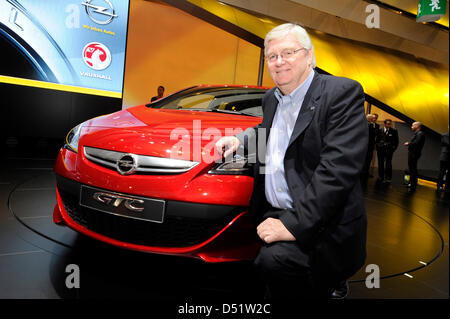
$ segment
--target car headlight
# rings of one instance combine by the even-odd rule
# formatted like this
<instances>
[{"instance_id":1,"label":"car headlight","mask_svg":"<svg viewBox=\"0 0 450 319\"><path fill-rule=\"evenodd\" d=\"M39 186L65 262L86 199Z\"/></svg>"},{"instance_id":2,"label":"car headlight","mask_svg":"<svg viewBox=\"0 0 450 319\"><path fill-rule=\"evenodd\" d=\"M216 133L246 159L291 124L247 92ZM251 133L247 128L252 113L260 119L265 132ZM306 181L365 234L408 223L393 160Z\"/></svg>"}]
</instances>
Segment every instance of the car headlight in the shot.
<instances>
[{"instance_id":1,"label":"car headlight","mask_svg":"<svg viewBox=\"0 0 450 319\"><path fill-rule=\"evenodd\" d=\"M212 169L207 173L218 175L250 175L250 169L251 163L254 163L256 158L255 155L250 155L246 157L239 155L235 155L231 161L227 161L223 163L219 163Z\"/></svg>"},{"instance_id":2,"label":"car headlight","mask_svg":"<svg viewBox=\"0 0 450 319\"><path fill-rule=\"evenodd\" d=\"M65 146L66 148L73 151L77 153L78 151L78 144L80 136L82 125L83 124L79 124L71 130L69 132L66 137L66 141Z\"/></svg>"}]
</instances>

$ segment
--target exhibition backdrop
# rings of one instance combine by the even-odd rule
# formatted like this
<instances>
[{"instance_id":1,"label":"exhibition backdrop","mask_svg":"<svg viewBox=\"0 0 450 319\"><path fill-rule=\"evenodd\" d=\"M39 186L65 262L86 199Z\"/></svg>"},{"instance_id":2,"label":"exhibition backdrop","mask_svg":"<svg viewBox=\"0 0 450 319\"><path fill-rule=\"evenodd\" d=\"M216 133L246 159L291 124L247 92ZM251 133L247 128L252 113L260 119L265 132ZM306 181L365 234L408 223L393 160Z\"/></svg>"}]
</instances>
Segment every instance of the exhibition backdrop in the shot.
<instances>
[{"instance_id":1,"label":"exhibition backdrop","mask_svg":"<svg viewBox=\"0 0 450 319\"><path fill-rule=\"evenodd\" d=\"M260 48L236 36L191 15L181 10L165 4L140 0L132 0L130 8L130 18L128 36L123 102L124 108L134 105L150 102L150 98L156 95L157 86L162 85L166 88L166 94L197 84L222 84L257 85L260 54ZM264 72L263 86L273 86L268 73Z\"/></svg>"},{"instance_id":2,"label":"exhibition backdrop","mask_svg":"<svg viewBox=\"0 0 450 319\"><path fill-rule=\"evenodd\" d=\"M129 4L129 0L57 0L0 0L0 50L4 52L19 53L29 65L28 72L24 72L8 59L4 59L0 64L0 82L26 85L84 93L102 95L120 98L122 93Z\"/></svg>"},{"instance_id":3,"label":"exhibition backdrop","mask_svg":"<svg viewBox=\"0 0 450 319\"><path fill-rule=\"evenodd\" d=\"M172 6L162 1L126 0L0 0L0 47L2 54L0 61L0 86L2 121L0 128L0 141L22 144L27 148L34 145L30 137L62 139L72 127L92 117L112 112L134 105L148 103L160 84L166 87L166 94L197 84L226 84L257 85L261 50L257 43L249 37L241 37L239 33L233 33L204 20L195 12ZM448 67L418 61L413 57L312 31L318 65L332 74L352 77L361 82L366 92L414 119L419 119L436 131L446 131L448 123ZM277 22L264 17L256 17L244 12L229 12L237 9L211 1L190 0L185 2L203 4L205 8L196 7L196 11L217 8L210 12L224 21L229 21L261 39ZM262 84L268 87L273 86L265 66ZM439 162L433 162L433 157L425 163L437 167ZM127 59L124 68L125 47ZM378 110L382 119L384 114Z\"/></svg>"}]
</instances>

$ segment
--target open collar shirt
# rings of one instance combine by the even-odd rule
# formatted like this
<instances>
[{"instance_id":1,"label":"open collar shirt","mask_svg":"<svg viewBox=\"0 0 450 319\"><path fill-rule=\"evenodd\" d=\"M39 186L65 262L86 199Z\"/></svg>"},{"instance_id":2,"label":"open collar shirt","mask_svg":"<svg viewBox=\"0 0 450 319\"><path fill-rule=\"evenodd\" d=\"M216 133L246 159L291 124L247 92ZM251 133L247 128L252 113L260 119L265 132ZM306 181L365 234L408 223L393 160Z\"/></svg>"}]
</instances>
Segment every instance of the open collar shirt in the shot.
<instances>
[{"instance_id":1,"label":"open collar shirt","mask_svg":"<svg viewBox=\"0 0 450 319\"><path fill-rule=\"evenodd\" d=\"M306 80L288 95L283 95L277 87L274 93L278 101L277 108L269 135L265 160L266 164L265 177L265 192L266 198L270 204L274 207L282 209L292 209L292 198L289 191L285 175L284 164L284 158L298 115L300 112L305 96L310 86L314 76L314 72L312 69Z\"/></svg>"}]
</instances>

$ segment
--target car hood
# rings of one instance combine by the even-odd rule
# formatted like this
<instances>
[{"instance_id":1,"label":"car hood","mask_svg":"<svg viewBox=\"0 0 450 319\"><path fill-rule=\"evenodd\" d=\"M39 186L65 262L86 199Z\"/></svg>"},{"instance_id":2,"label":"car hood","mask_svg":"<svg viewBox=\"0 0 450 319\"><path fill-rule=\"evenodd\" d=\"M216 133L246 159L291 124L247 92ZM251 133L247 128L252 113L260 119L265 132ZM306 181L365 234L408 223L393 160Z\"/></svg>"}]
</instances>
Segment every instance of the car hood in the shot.
<instances>
[{"instance_id":1,"label":"car hood","mask_svg":"<svg viewBox=\"0 0 450 319\"><path fill-rule=\"evenodd\" d=\"M262 118L230 114L225 114L197 111L154 109L142 105L89 120L83 124L80 145L136 154L198 161L201 153L210 151L211 157L214 143L218 138L239 133L239 129L245 130L246 128L254 126L261 122Z\"/></svg>"}]
</instances>

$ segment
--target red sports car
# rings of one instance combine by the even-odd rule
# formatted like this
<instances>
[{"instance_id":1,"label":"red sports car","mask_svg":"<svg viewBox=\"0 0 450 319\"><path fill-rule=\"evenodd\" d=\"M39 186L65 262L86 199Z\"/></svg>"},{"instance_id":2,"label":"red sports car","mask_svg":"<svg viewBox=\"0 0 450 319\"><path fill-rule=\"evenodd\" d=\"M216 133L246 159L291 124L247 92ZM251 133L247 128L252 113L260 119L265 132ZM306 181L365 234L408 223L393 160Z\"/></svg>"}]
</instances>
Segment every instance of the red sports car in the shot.
<instances>
[{"instance_id":1,"label":"red sports car","mask_svg":"<svg viewBox=\"0 0 450 319\"><path fill-rule=\"evenodd\" d=\"M53 218L55 223L68 226L82 234L119 247L153 253L177 255L199 258L208 262L218 262L250 259L254 257L259 246L256 233L247 212L253 183L247 158L236 156L231 160L223 161L214 149L215 141L222 136L235 134L262 121L261 99L268 88L240 86L195 86L175 93L150 104L133 107L89 120L73 128L67 136L65 145L59 152L55 167L57 186L57 204L54 210Z\"/></svg>"}]
</instances>

